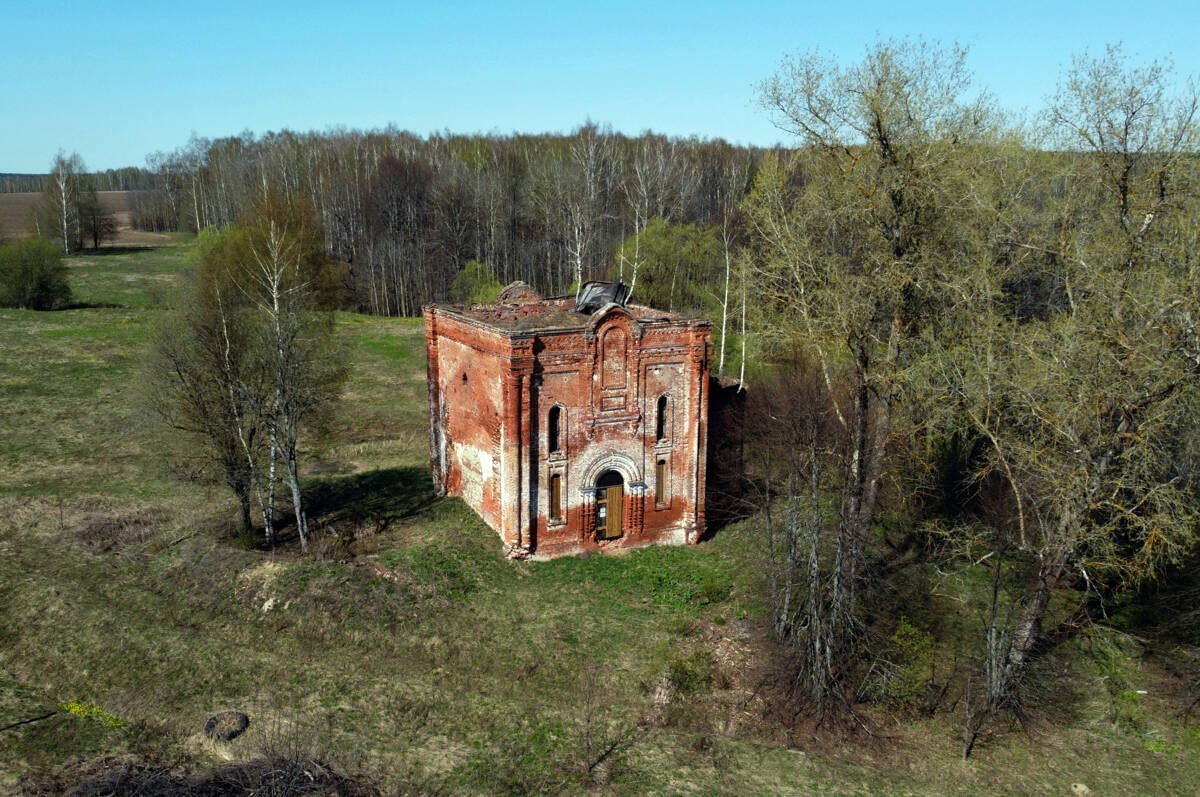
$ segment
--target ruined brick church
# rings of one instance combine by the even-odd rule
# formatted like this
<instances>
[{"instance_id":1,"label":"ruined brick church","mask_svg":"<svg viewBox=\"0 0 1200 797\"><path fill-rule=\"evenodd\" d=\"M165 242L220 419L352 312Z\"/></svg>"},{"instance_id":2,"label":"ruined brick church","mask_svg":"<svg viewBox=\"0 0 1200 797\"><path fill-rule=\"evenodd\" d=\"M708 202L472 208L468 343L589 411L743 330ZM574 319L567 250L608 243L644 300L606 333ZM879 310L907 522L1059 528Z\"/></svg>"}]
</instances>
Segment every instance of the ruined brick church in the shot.
<instances>
[{"instance_id":1,"label":"ruined brick church","mask_svg":"<svg viewBox=\"0 0 1200 797\"><path fill-rule=\"evenodd\" d=\"M583 551L696 542L705 529L705 491L709 388L710 323L626 302L627 288L619 283L587 283L577 297L544 299L522 282L508 286L493 305L434 305L425 308L432 473L438 494L459 495L500 534L512 556L550 557Z\"/></svg>"}]
</instances>

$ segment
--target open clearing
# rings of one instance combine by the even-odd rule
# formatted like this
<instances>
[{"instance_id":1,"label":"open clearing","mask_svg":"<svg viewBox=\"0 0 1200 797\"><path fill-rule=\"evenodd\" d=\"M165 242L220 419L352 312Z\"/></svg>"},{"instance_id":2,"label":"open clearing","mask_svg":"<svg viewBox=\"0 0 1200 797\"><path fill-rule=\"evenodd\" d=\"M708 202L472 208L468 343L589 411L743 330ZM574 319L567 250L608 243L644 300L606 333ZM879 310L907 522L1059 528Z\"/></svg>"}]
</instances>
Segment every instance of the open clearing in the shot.
<instances>
[{"instance_id":1,"label":"open clearing","mask_svg":"<svg viewBox=\"0 0 1200 797\"><path fill-rule=\"evenodd\" d=\"M761 687L760 541L752 524L734 525L698 547L646 549L622 556L521 563L504 560L498 538L457 500L434 500L426 467L427 426L423 330L420 321L341 314L338 330L353 369L340 413L323 439L308 446L306 483L322 535L311 557L249 549L227 535L235 508L226 490L205 480L194 450L151 419L140 386L143 355L162 300L186 262L189 243L177 239L159 248L115 247L67 260L79 309L49 313L0 309L0 726L35 720L0 732L0 793L78 760L134 760L205 767L276 753L312 756L379 783L386 793L510 793L587 790L645 794L1070 794L1074 782L1101 794L1188 793L1200 782L1200 735L1170 699L1160 665L1140 658L1136 639L1104 643L1139 690L1119 706L1082 642L1058 660L1061 687L1039 723L982 740L970 762L960 761L955 717L876 718L875 736L837 745L790 737L765 711ZM206 719L228 709L250 715L249 731L225 744L204 737Z\"/></svg>"}]
</instances>

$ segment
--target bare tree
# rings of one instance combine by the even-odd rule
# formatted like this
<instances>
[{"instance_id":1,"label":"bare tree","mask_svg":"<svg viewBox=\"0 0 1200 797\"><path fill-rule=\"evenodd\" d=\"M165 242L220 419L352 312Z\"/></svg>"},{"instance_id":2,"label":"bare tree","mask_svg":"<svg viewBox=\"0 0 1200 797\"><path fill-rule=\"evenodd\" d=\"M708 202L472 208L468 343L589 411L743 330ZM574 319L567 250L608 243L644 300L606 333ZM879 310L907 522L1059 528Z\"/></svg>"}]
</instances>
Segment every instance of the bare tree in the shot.
<instances>
[{"instance_id":1,"label":"bare tree","mask_svg":"<svg viewBox=\"0 0 1200 797\"><path fill-rule=\"evenodd\" d=\"M721 181L717 189L716 201L719 211L720 235L724 265L724 274L718 348L718 375L724 375L730 301L730 288L734 274L733 263L735 250L738 246L742 223L739 218L739 205L749 186L751 161L749 157L737 157L724 164L721 174ZM744 323L742 331L744 337Z\"/></svg>"},{"instance_id":2,"label":"bare tree","mask_svg":"<svg viewBox=\"0 0 1200 797\"><path fill-rule=\"evenodd\" d=\"M213 461L238 500L241 528L252 528L251 499L253 492L261 511L267 543L274 542L272 506L260 482L259 464L265 457L265 437L251 397L261 393L262 377L254 368L255 335L246 313L246 301L237 286L230 249L235 245L236 233L203 232L198 243L195 268L154 334L148 371L149 378L148 397L161 418L172 427L188 433L200 442L205 459Z\"/></svg>"},{"instance_id":3,"label":"bare tree","mask_svg":"<svg viewBox=\"0 0 1200 797\"><path fill-rule=\"evenodd\" d=\"M83 247L84 233L81 205L85 198L83 180L87 168L77 153L67 156L62 149L55 156L48 182L39 202L32 210L31 227L34 232L56 242L66 255Z\"/></svg>"},{"instance_id":4,"label":"bare tree","mask_svg":"<svg viewBox=\"0 0 1200 797\"><path fill-rule=\"evenodd\" d=\"M869 531L875 514L889 443L902 420L912 384L907 372L923 351L922 339L934 323L942 296L937 285L958 269L958 260L948 255L971 243L956 237L961 227L955 198L961 163L991 132L985 106L960 99L967 89L965 54L911 42L883 42L872 47L860 63L845 68L813 54L789 61L762 88L762 99L783 128L799 136L805 148L789 159L768 155L744 207L759 244L750 279L751 299L765 310L764 342L782 346L799 337L809 345L831 400L831 412L844 437L836 466L828 468L831 505L837 505L830 578L813 582L822 618L819 639L814 624L797 626L792 634L819 717L845 695L840 664L849 656L861 621L859 594ZM801 471L790 482L799 485L809 481Z\"/></svg>"},{"instance_id":5,"label":"bare tree","mask_svg":"<svg viewBox=\"0 0 1200 797\"><path fill-rule=\"evenodd\" d=\"M1053 144L1076 153L1053 164L1059 191L1043 204L1041 213L1009 220L998 247L1005 255L982 262L964 292L973 293L971 315L953 326L959 333L944 355L945 381L962 414L991 449L987 467L1010 487L1012 519L993 546L1012 562L1005 581L1020 596L1010 618L993 613L989 635L1004 642L989 658L989 689L979 714L1020 706L1020 687L1037 653L1068 637L1102 597L1152 577L1164 563L1180 560L1195 544L1192 502L1194 475L1181 466L1179 443L1194 426L1200 376L1198 267L1189 251L1200 205L1192 159L1200 134L1196 122L1198 95L1193 85L1171 93L1168 70L1158 64L1132 68L1117 48L1099 58L1076 58L1047 114ZM1053 287L1037 306L1014 313L1008 290L1016 270L1045 272ZM1053 628L1044 628L1057 595L1070 602Z\"/></svg>"}]
</instances>

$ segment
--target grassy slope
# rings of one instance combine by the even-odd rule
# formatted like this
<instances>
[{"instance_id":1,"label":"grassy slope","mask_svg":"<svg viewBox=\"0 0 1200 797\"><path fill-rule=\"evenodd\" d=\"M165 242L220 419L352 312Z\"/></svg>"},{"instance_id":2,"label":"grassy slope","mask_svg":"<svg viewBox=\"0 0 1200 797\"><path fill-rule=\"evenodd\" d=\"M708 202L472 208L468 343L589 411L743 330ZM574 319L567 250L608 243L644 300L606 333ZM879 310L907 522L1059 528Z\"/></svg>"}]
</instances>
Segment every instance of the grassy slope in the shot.
<instances>
[{"instance_id":1,"label":"grassy slope","mask_svg":"<svg viewBox=\"0 0 1200 797\"><path fill-rule=\"evenodd\" d=\"M623 742L596 775L608 791L674 793L975 793L989 791L1064 793L1078 780L1100 793L1186 793L1200 777L1200 745L1151 693L1118 711L1090 659L1071 664L1080 687L1062 721L983 744L970 762L960 762L953 718L884 725L890 739L816 754L793 751L777 742L745 680L757 642L754 536L750 528L728 528L703 546L530 564L504 561L497 538L460 501L433 501L425 468L426 419L422 330L418 321L344 316L339 326L354 366L341 416L308 457L310 498L328 534L311 560L243 550L209 532L227 522L233 507L223 489L188 480L186 445L158 430L145 413L138 374L158 291L180 271L187 244L71 259L73 286L81 303L122 305L46 313L0 311L0 726L49 712L70 699L97 706L125 723L121 728L64 713L0 733L0 792L25 774L82 757L118 752L213 761L283 748L309 750L371 774L391 789L521 792L575 784L578 765L614 739ZM200 733L207 716L230 707L250 714L251 730L230 745L213 746ZM1123 678L1142 687L1138 659L1125 656ZM693 693L663 700L668 673Z\"/></svg>"}]
</instances>

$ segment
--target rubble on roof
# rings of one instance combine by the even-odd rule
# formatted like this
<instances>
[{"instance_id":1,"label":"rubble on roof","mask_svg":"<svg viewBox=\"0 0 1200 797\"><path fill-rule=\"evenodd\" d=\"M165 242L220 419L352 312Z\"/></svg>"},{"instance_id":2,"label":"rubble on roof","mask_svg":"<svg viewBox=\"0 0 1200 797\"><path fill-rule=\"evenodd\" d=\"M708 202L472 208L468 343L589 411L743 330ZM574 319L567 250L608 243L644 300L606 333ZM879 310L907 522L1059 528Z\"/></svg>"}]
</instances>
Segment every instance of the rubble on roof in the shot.
<instances>
[{"instance_id":1,"label":"rubble on roof","mask_svg":"<svg viewBox=\"0 0 1200 797\"><path fill-rule=\"evenodd\" d=\"M531 303L541 301L542 297L534 288L524 281L518 280L511 283L502 290L497 298L496 303L506 305L515 305Z\"/></svg>"}]
</instances>

